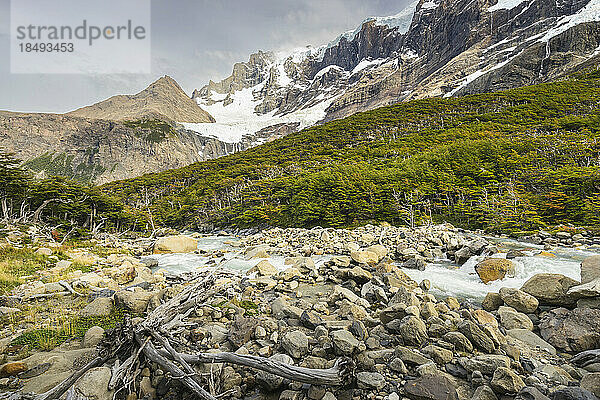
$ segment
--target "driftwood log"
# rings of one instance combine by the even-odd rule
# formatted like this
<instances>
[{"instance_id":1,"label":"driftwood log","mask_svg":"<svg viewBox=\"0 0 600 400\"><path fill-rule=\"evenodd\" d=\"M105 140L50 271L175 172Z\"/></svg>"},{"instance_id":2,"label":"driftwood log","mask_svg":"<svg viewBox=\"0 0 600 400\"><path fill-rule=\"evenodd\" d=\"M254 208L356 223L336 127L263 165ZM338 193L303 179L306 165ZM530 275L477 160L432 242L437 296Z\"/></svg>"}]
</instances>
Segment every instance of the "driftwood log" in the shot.
<instances>
[{"instance_id":1,"label":"driftwood log","mask_svg":"<svg viewBox=\"0 0 600 400\"><path fill-rule=\"evenodd\" d=\"M108 331L97 349L97 357L52 389L42 394L24 393L19 392L0 394L0 399L19 400L49 400L58 399L66 393L68 399L83 399L72 390L73 385L90 369L112 362L112 376L109 383L109 390L115 390L115 398L122 391L135 389L135 380L140 374L143 360L157 363L165 373L178 380L192 393L203 400L216 400L216 397L204 388L201 378L193 366L198 364L227 363L251 368L279 376L292 381L325 386L338 386L350 384L354 378L354 362L348 358L339 358L331 369L313 369L300 367L261 357L224 352L188 354L178 352L175 348L177 331L185 325L185 319L195 308L206 304L211 298L227 289L216 284L217 278L229 272L215 271L187 286L184 290L170 300L158 306L141 322L134 326L128 316L114 328Z\"/></svg>"}]
</instances>

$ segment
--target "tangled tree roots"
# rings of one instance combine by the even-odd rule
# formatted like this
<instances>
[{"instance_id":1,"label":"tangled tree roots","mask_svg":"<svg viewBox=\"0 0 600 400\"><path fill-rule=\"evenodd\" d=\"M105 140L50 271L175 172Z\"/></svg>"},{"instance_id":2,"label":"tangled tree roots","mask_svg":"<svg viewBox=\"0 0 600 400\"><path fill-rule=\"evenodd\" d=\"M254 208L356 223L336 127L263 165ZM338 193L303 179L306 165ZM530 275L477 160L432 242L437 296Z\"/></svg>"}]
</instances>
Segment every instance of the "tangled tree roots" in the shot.
<instances>
[{"instance_id":1,"label":"tangled tree roots","mask_svg":"<svg viewBox=\"0 0 600 400\"><path fill-rule=\"evenodd\" d=\"M185 325L185 320L196 307L204 304L214 296L217 290L224 290L215 284L218 276L226 273L221 271L212 273L186 288L180 293L151 312L145 320L134 326L128 316L114 328L107 331L104 338L98 346L95 358L52 389L42 394L22 393L12 393L0 395L0 399L19 400L47 400L58 399L67 392L67 399L82 399L81 395L73 393L73 386L88 370L112 362L112 375L108 388L115 391L115 398L121 391L126 393L135 391L136 379L140 374L145 361L157 363L163 371L179 381L192 393L205 400L216 400L216 397L204 388L202 380L192 365L212 363L227 363L252 368L298 382L327 386L338 386L350 384L354 378L354 362L348 358L339 358L331 369L314 369L300 367L261 357L226 352L189 354L177 351L178 341L177 336Z\"/></svg>"}]
</instances>

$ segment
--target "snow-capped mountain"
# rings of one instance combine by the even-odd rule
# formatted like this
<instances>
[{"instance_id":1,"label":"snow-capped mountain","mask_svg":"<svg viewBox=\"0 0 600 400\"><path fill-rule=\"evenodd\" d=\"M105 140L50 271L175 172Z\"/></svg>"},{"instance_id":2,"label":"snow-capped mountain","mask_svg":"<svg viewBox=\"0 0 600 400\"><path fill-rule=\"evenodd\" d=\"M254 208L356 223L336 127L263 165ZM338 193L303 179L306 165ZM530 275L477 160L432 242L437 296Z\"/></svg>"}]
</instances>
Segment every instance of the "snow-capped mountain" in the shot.
<instances>
[{"instance_id":1,"label":"snow-capped mountain","mask_svg":"<svg viewBox=\"0 0 600 400\"><path fill-rule=\"evenodd\" d=\"M587 65L593 65L600 53L600 0L418 0L395 16L367 18L357 29L342 34L329 43L319 47L308 47L284 54L260 51L251 55L249 61L235 64L232 75L219 82L211 82L191 95L199 105L216 119L216 124L184 124L187 128L225 141L242 143L247 147L320 122L344 117L360 111L408 100L434 96L447 97L511 88L560 78Z\"/></svg>"}]
</instances>

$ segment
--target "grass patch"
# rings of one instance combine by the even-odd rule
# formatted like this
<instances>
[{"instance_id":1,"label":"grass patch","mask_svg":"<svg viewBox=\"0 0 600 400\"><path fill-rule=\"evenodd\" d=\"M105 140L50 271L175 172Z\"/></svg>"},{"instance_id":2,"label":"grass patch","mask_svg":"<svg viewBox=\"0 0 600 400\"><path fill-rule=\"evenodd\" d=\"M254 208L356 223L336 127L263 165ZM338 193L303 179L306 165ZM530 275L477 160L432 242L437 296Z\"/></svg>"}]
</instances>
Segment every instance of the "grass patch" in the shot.
<instances>
[{"instance_id":1,"label":"grass patch","mask_svg":"<svg viewBox=\"0 0 600 400\"><path fill-rule=\"evenodd\" d=\"M48 261L48 257L42 255L36 254L33 249L27 248L18 249L20 248L6 247L8 248L0 248L0 293L4 294L19 285L23 283L22 277L31 275L42 269L46 268Z\"/></svg>"},{"instance_id":2,"label":"grass patch","mask_svg":"<svg viewBox=\"0 0 600 400\"><path fill-rule=\"evenodd\" d=\"M106 330L112 328L118 323L122 321L126 313L123 309L114 309L110 315L101 317L76 317L63 321L61 325L55 328L42 328L33 330L22 334L11 342L11 346L25 346L30 349L37 349L47 351L52 349L69 340L82 338L87 330L94 326L99 326Z\"/></svg>"},{"instance_id":3,"label":"grass patch","mask_svg":"<svg viewBox=\"0 0 600 400\"><path fill-rule=\"evenodd\" d=\"M161 120L136 120L134 121L125 121L124 125L137 130L137 135L150 142L159 143L165 140L169 136L174 134L175 132L171 125Z\"/></svg>"}]
</instances>

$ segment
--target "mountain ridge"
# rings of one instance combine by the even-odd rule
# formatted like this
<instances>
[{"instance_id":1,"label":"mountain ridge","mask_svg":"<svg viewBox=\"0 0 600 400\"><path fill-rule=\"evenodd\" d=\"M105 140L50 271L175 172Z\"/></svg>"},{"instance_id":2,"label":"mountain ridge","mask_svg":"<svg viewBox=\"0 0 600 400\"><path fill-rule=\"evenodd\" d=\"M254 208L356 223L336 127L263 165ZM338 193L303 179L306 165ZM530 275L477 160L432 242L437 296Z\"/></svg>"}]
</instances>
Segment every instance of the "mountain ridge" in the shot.
<instances>
[{"instance_id":1,"label":"mountain ridge","mask_svg":"<svg viewBox=\"0 0 600 400\"><path fill-rule=\"evenodd\" d=\"M152 83L145 89L133 95L117 95L97 103L66 113L66 115L119 121L128 120L153 119L164 119L176 122L203 123L215 122L214 118L189 98L174 79L169 76L165 75Z\"/></svg>"},{"instance_id":2,"label":"mountain ridge","mask_svg":"<svg viewBox=\"0 0 600 400\"><path fill-rule=\"evenodd\" d=\"M559 81L504 91L451 98L419 99L364 112L288 135L275 141L224 157L165 172L107 184L101 188L135 209L141 206L139 193L153 192L152 211L155 220L167 225L213 229L220 226L327 226L338 227L383 221L399 224L409 217L417 223L446 221L465 227L501 232L536 230L556 222L587 226L598 224L600 183L599 111L597 99L600 94L600 73L596 72Z\"/></svg>"},{"instance_id":3,"label":"mountain ridge","mask_svg":"<svg viewBox=\"0 0 600 400\"><path fill-rule=\"evenodd\" d=\"M354 113L413 99L432 97L457 96L507 89L559 79L567 75L591 58L598 58L596 52L600 45L600 2L596 0L577 0L567 3L509 0L420 0L410 4L405 10L394 16L366 18L358 28L342 34L328 44L315 48L304 48L282 56L262 51L252 54L247 62L236 63L230 76L219 82L211 82L191 94L193 98L216 117L217 123L243 130L247 134L276 122L296 122L301 128L344 117ZM242 107L249 124L242 126L230 117Z\"/></svg>"}]
</instances>

